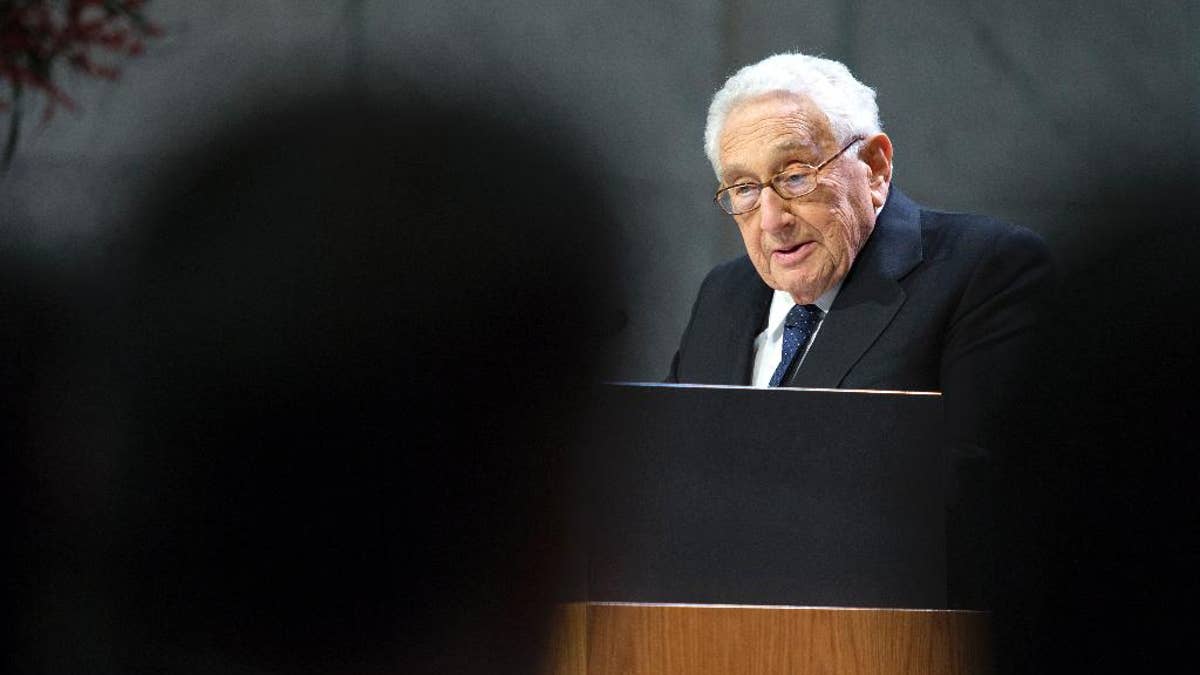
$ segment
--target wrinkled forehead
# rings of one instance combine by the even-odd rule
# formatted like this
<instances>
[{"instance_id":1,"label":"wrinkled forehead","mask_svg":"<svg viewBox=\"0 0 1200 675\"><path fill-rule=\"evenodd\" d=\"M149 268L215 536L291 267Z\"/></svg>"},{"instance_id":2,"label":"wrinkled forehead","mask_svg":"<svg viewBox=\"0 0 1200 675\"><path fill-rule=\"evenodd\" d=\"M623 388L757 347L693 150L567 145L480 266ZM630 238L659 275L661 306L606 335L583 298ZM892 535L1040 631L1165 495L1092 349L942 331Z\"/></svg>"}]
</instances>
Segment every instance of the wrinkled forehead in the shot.
<instances>
[{"instance_id":1,"label":"wrinkled forehead","mask_svg":"<svg viewBox=\"0 0 1200 675\"><path fill-rule=\"evenodd\" d=\"M768 162L775 156L788 155L818 162L836 142L827 116L807 96L783 91L758 95L737 102L727 115L719 137L719 158L723 174L734 169L747 170L755 167L744 166L749 163Z\"/></svg>"}]
</instances>

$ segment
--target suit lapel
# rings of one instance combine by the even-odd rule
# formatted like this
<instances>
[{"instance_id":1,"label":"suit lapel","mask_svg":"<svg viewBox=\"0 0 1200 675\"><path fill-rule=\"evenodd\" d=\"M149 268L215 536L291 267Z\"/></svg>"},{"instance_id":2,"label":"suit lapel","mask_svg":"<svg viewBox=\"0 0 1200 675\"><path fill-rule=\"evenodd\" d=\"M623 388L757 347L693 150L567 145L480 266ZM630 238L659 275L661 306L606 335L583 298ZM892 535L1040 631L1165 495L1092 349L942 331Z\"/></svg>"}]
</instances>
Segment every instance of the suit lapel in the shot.
<instances>
[{"instance_id":1,"label":"suit lapel","mask_svg":"<svg viewBox=\"0 0 1200 675\"><path fill-rule=\"evenodd\" d=\"M879 215L874 229L837 296L802 365L790 378L786 385L796 387L838 387L849 371L883 332L905 301L906 295L898 281L923 259L919 207L892 185L888 200Z\"/></svg>"},{"instance_id":2,"label":"suit lapel","mask_svg":"<svg viewBox=\"0 0 1200 675\"><path fill-rule=\"evenodd\" d=\"M734 295L742 300L730 307L728 319L727 343L724 350L733 357L716 361L729 364L729 370L721 380L725 384L746 385L751 383L754 339L765 327L773 290L764 283L747 258L745 266L747 270L742 276L742 282L746 287L746 291Z\"/></svg>"}]
</instances>

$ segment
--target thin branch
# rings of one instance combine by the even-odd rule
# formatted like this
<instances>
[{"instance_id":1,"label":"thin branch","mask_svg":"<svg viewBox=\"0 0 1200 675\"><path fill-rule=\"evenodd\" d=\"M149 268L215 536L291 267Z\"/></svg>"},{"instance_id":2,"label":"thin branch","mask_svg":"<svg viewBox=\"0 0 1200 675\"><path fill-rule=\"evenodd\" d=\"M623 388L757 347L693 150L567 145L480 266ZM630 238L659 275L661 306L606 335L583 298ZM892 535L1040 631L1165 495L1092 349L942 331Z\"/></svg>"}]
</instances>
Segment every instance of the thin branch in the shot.
<instances>
[{"instance_id":1,"label":"thin branch","mask_svg":"<svg viewBox=\"0 0 1200 675\"><path fill-rule=\"evenodd\" d=\"M19 81L13 81L13 93L10 111L9 127L2 158L0 158L0 173L6 173L10 166L19 140L22 106L22 87Z\"/></svg>"}]
</instances>

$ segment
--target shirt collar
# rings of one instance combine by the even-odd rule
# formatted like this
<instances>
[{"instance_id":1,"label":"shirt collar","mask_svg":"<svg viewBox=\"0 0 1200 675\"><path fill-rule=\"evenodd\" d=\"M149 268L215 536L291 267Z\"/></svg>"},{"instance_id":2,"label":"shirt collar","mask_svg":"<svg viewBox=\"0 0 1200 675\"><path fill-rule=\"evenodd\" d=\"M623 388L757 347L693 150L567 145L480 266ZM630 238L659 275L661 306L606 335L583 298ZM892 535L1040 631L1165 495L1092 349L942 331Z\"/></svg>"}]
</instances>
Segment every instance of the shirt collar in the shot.
<instances>
[{"instance_id":1,"label":"shirt collar","mask_svg":"<svg viewBox=\"0 0 1200 675\"><path fill-rule=\"evenodd\" d=\"M777 290L773 292L769 314L767 330L772 331L782 326L787 314L796 303L788 292ZM843 278L819 297L813 304L820 308L824 314L828 314L845 278Z\"/></svg>"}]
</instances>

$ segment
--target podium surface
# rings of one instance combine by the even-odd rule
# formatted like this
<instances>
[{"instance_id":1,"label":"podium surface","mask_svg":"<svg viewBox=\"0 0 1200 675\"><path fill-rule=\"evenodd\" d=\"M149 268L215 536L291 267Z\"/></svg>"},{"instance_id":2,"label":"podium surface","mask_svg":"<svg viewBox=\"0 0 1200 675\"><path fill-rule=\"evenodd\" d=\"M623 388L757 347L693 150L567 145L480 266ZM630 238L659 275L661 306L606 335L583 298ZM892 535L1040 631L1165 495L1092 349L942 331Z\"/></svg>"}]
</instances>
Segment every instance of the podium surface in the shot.
<instances>
[{"instance_id":1,"label":"podium surface","mask_svg":"<svg viewBox=\"0 0 1200 675\"><path fill-rule=\"evenodd\" d=\"M590 545L586 600L593 602L703 603L888 608L944 608L946 602L944 481L946 468L941 434L942 410L938 394L672 385L615 385L604 389L596 425L598 439L584 465L590 492L587 526Z\"/></svg>"}]
</instances>

